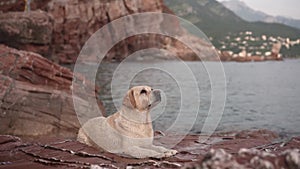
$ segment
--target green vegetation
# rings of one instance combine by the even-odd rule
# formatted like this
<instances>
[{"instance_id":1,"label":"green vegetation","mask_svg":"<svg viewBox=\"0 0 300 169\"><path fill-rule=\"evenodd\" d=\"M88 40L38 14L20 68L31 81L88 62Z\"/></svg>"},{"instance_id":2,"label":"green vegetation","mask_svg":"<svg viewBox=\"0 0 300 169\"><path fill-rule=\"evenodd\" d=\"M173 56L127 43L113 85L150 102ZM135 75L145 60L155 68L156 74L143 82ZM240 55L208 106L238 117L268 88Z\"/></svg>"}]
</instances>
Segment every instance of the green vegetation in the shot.
<instances>
[{"instance_id":1,"label":"green vegetation","mask_svg":"<svg viewBox=\"0 0 300 169\"><path fill-rule=\"evenodd\" d=\"M239 37L239 33L242 32L251 31L254 37L260 37L264 35L268 37L275 37L275 39L281 38L285 39L289 38L295 40L300 39L300 30L295 28L280 24L271 23L255 22L249 22L245 21L229 10L220 3L214 0L164 0L165 4L172 10L174 11L176 15L190 21L199 28L209 37L210 37L211 41L216 47L220 49L224 44L225 41L227 44L233 42L225 38L230 35L232 40ZM294 56L300 55L300 45L295 45L289 48L282 47L281 53L285 56ZM254 46L261 46L266 42L260 41L256 41ZM238 48L229 49L236 51L241 50ZM251 44L247 44L248 46ZM267 47L268 49L271 47Z\"/></svg>"}]
</instances>

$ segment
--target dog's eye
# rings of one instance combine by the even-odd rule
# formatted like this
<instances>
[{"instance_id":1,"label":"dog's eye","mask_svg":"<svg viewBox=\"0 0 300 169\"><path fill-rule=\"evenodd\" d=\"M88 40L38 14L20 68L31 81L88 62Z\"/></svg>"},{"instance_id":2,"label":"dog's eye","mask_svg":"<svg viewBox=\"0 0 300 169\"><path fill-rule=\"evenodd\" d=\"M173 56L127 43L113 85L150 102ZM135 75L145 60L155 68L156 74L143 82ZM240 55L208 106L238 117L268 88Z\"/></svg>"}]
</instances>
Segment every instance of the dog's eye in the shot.
<instances>
[{"instance_id":1,"label":"dog's eye","mask_svg":"<svg viewBox=\"0 0 300 169\"><path fill-rule=\"evenodd\" d=\"M146 94L147 92L147 91L143 89L144 90L141 90L140 94Z\"/></svg>"}]
</instances>

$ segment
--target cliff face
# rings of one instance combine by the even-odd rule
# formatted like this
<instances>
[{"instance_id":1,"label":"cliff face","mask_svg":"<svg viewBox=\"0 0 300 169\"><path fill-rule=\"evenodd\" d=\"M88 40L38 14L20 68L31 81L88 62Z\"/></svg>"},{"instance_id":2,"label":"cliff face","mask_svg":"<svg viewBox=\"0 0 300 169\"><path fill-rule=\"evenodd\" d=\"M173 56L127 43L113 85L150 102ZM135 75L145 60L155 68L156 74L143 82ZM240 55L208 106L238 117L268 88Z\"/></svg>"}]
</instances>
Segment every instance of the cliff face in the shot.
<instances>
[{"instance_id":1,"label":"cliff face","mask_svg":"<svg viewBox=\"0 0 300 169\"><path fill-rule=\"evenodd\" d=\"M51 44L53 52L52 59L60 62L61 63L74 63L83 45L91 35L104 25L120 17L135 13L150 12L155 12L164 13L162 12L173 13L166 7L165 7L162 0L79 0L54 0L46 1L43 5L37 0L33 0L32 5L33 10L38 8L48 12L48 14L52 15L54 21L53 25L52 42ZM121 60L130 54L138 50L146 48L155 47L170 50L183 60L199 60L199 58L191 51L186 48L183 44L172 38L159 35L151 35L140 35L131 37L124 40L117 44L106 56L106 60ZM200 39L191 37L196 43L195 43L202 52L205 47L208 52L211 45L205 43ZM172 27L178 34L187 37L191 36L184 33L177 20L174 20ZM164 21L157 18L151 18L153 19L148 21L154 24L153 25L163 29L162 22ZM0 5L0 10L5 12L8 9L24 9L20 7L5 8ZM113 33L111 33L106 40L114 37ZM116 32L118 28L113 28L112 32Z\"/></svg>"},{"instance_id":2,"label":"cliff face","mask_svg":"<svg viewBox=\"0 0 300 169\"><path fill-rule=\"evenodd\" d=\"M70 0L64 1L56 0L52 0L47 6L46 10L55 18L54 26L53 41L55 52L61 63L62 62L74 62L83 45L89 37L101 27L111 21L116 19L133 13L150 11L155 12L162 12L163 7L161 0L116 0L110 1L88 0ZM128 42L121 42L112 53L107 58L108 60L115 59L120 59L118 55L128 53ZM136 38L132 41L138 41ZM148 41L148 44L154 43ZM113 34L108 37L112 38ZM137 46L136 44L131 46Z\"/></svg>"},{"instance_id":3,"label":"cliff face","mask_svg":"<svg viewBox=\"0 0 300 169\"><path fill-rule=\"evenodd\" d=\"M51 136L76 137L76 131L80 126L73 104L74 99L82 101L77 103L84 107L88 104L87 98L93 97L94 91L90 85L85 85L85 88L82 88L82 83L89 84L87 80L79 74L75 74L70 70L60 66L33 52L22 51L0 45L0 131L1 134L9 134L23 136ZM71 88L73 77L76 78L76 82L74 82L72 87L77 88L83 89L76 91L76 96L72 94ZM104 109L100 100L97 100L100 109L104 114ZM97 87L94 92L99 92Z\"/></svg>"},{"instance_id":4,"label":"cliff face","mask_svg":"<svg viewBox=\"0 0 300 169\"><path fill-rule=\"evenodd\" d=\"M0 15L0 43L4 43L12 47L17 48L23 50L35 52L40 54L46 57L52 57L52 50L51 46L52 42L53 20L51 16L45 12L41 11L35 11L33 12L25 12L27 13L19 12L13 12L5 13Z\"/></svg>"}]
</instances>

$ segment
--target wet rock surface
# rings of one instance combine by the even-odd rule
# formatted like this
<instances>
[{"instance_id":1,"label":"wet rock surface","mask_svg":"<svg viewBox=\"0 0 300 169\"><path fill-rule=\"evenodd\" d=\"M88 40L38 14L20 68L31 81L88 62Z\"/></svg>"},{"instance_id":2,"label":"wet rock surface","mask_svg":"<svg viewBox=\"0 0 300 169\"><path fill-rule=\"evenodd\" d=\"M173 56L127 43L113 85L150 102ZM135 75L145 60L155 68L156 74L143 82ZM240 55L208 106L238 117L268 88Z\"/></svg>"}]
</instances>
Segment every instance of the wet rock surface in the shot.
<instances>
[{"instance_id":1,"label":"wet rock surface","mask_svg":"<svg viewBox=\"0 0 300 169\"><path fill-rule=\"evenodd\" d=\"M83 100L80 96L88 97L94 95L89 91L95 91L95 89L86 89L84 88L80 91L78 91L76 96L72 96L71 87L73 78L73 74L71 70L60 66L35 53L17 50L0 44L0 132L2 134L10 134L30 137L33 136L41 136L45 135L50 136L58 136L67 137L76 136L76 132L73 132L80 127L73 104L73 99L81 99L80 105L84 107L88 105L87 100ZM80 86L84 81L86 84L85 78L79 75L75 75L77 81L73 87ZM102 107L101 102L99 101L99 107Z\"/></svg>"},{"instance_id":2,"label":"wet rock surface","mask_svg":"<svg viewBox=\"0 0 300 169\"><path fill-rule=\"evenodd\" d=\"M138 159L126 158L105 152L100 152L92 147L85 145L73 140L62 139L46 137L31 141L25 141L17 137L5 135L0 136L0 168L102 168L146 168L188 168L211 169L223 168L240 169L279 169L283 168L290 169L294 169L299 168L299 154L300 138L296 137L286 141L273 142L274 140L265 139L262 137L257 137L254 139L235 137L236 133L232 133L233 137L229 137L225 134L220 134L212 136L205 143L199 143L199 139L203 136L195 135L188 135L178 144L174 148L180 152L173 157L161 159ZM155 140L155 144L167 146L175 136L167 135ZM236 149L229 152L226 148L233 144L236 144ZM244 134L248 132L250 133L253 131L244 131Z\"/></svg>"}]
</instances>

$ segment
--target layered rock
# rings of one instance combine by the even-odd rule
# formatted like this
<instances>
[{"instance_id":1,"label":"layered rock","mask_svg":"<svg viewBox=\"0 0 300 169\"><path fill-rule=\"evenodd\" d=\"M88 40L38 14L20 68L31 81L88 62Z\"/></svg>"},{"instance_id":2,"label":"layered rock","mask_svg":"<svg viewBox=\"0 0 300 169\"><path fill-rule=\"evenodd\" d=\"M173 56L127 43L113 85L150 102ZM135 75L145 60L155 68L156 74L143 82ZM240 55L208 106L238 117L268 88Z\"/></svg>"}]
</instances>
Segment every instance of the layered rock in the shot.
<instances>
[{"instance_id":1,"label":"layered rock","mask_svg":"<svg viewBox=\"0 0 300 169\"><path fill-rule=\"evenodd\" d=\"M0 133L5 134L9 134L23 136L40 136L47 135L68 137L72 136L76 136L76 131L80 126L73 104L73 98L82 100L80 103L83 108L88 105L87 100L80 98L80 95L84 96L93 97L95 93L79 93L75 96L72 97L71 88L73 77L72 71L56 64L37 54L31 52L21 51L0 45L0 101ZM73 87L79 86L83 83L88 83L85 78L75 74L76 82ZM92 89L83 89L84 92L95 91ZM100 101L99 102L99 106L104 110ZM84 86L88 88L89 84Z\"/></svg>"},{"instance_id":2,"label":"layered rock","mask_svg":"<svg viewBox=\"0 0 300 169\"><path fill-rule=\"evenodd\" d=\"M153 12L164 13L162 12L173 13L163 4L162 0L114 0L110 1L96 0L56 0L46 1L43 6L37 0L33 0L32 5L34 10L38 7L53 16L54 20L54 26L52 38L52 43L54 55L52 59L57 60L61 63L74 63L82 47L89 37L104 25L112 21L121 17L136 13L149 12ZM182 43L172 38L165 36L149 34L130 37L118 43L106 56L106 60L122 60L130 54L141 49L150 48L154 47L169 50L183 60L200 60L197 56ZM179 37L182 36L182 38L191 39L193 45L206 57L206 52L209 52L208 57L209 60L211 56L216 57L212 50L211 45L200 39L192 36L185 32L181 27L178 20L174 19L169 26L176 32ZM150 18L149 22L160 29L165 29L163 19L155 18ZM119 32L118 28L112 28L109 35L102 42L110 42L114 37L114 33ZM127 31L135 31L137 25L131 25L132 29Z\"/></svg>"},{"instance_id":3,"label":"layered rock","mask_svg":"<svg viewBox=\"0 0 300 169\"><path fill-rule=\"evenodd\" d=\"M46 10L53 15L55 19L53 39L55 51L61 63L70 63L74 62L81 48L88 38L99 29L99 28L108 23L123 16L135 13L150 12L157 12L161 13L166 9L161 0L124 0L102 1L96 0L86 1L82 0L74 1L64 1L52 0L48 5ZM174 47L167 49L177 54L180 58L187 60L200 60L196 57L191 57L191 51L188 51L184 45L169 37L159 35L147 34L145 35L139 35L128 38L120 42L113 48L109 52L106 57L106 60L122 60L130 54L138 50L152 47L163 48L169 46ZM125 31L120 28L111 28L110 33L102 42L109 41L114 37L114 33L118 34L118 31ZM158 18L150 18L149 22L154 23L151 25L158 27L159 29L163 29L162 20ZM174 21L173 29L178 32L179 36L184 34L177 20ZM127 31L134 32L140 25L132 23L131 28L133 29ZM201 48L204 43L200 39L196 39L202 43L197 43Z\"/></svg>"},{"instance_id":4,"label":"layered rock","mask_svg":"<svg viewBox=\"0 0 300 169\"><path fill-rule=\"evenodd\" d=\"M3 43L18 49L36 52L44 56L49 57L52 55L51 45L52 43L53 21L50 15L45 12L41 11L35 11L33 12L14 12L4 13L0 15L0 43Z\"/></svg>"},{"instance_id":5,"label":"layered rock","mask_svg":"<svg viewBox=\"0 0 300 169\"><path fill-rule=\"evenodd\" d=\"M121 157L117 155L98 150L73 140L66 140L55 138L44 138L32 141L29 144L19 138L11 136L0 136L0 165L7 168L91 168L188 168L211 169L282 169L280 168L297 169L300 167L300 153L299 149L300 143L300 137L293 138L286 142L282 141L277 143L272 142L272 140L266 138L266 131L251 132L247 131L242 134L245 138L238 137L225 135L213 136L205 143L199 143L199 135L187 135L174 149L178 150L178 154L172 157L161 159L137 159ZM172 140L172 135L168 135L160 140L155 140L155 144L159 144L167 147ZM230 152L227 148L234 144L236 148ZM167 142L160 141L164 139L169 141ZM267 132L272 136L271 132Z\"/></svg>"},{"instance_id":6,"label":"layered rock","mask_svg":"<svg viewBox=\"0 0 300 169\"><path fill-rule=\"evenodd\" d=\"M25 0L0 0L0 12L7 13L5 12L9 12L24 11L25 9ZM32 10L35 10L43 8L50 0L42 0L44 1L36 0L31 0L31 6L30 4Z\"/></svg>"}]
</instances>

